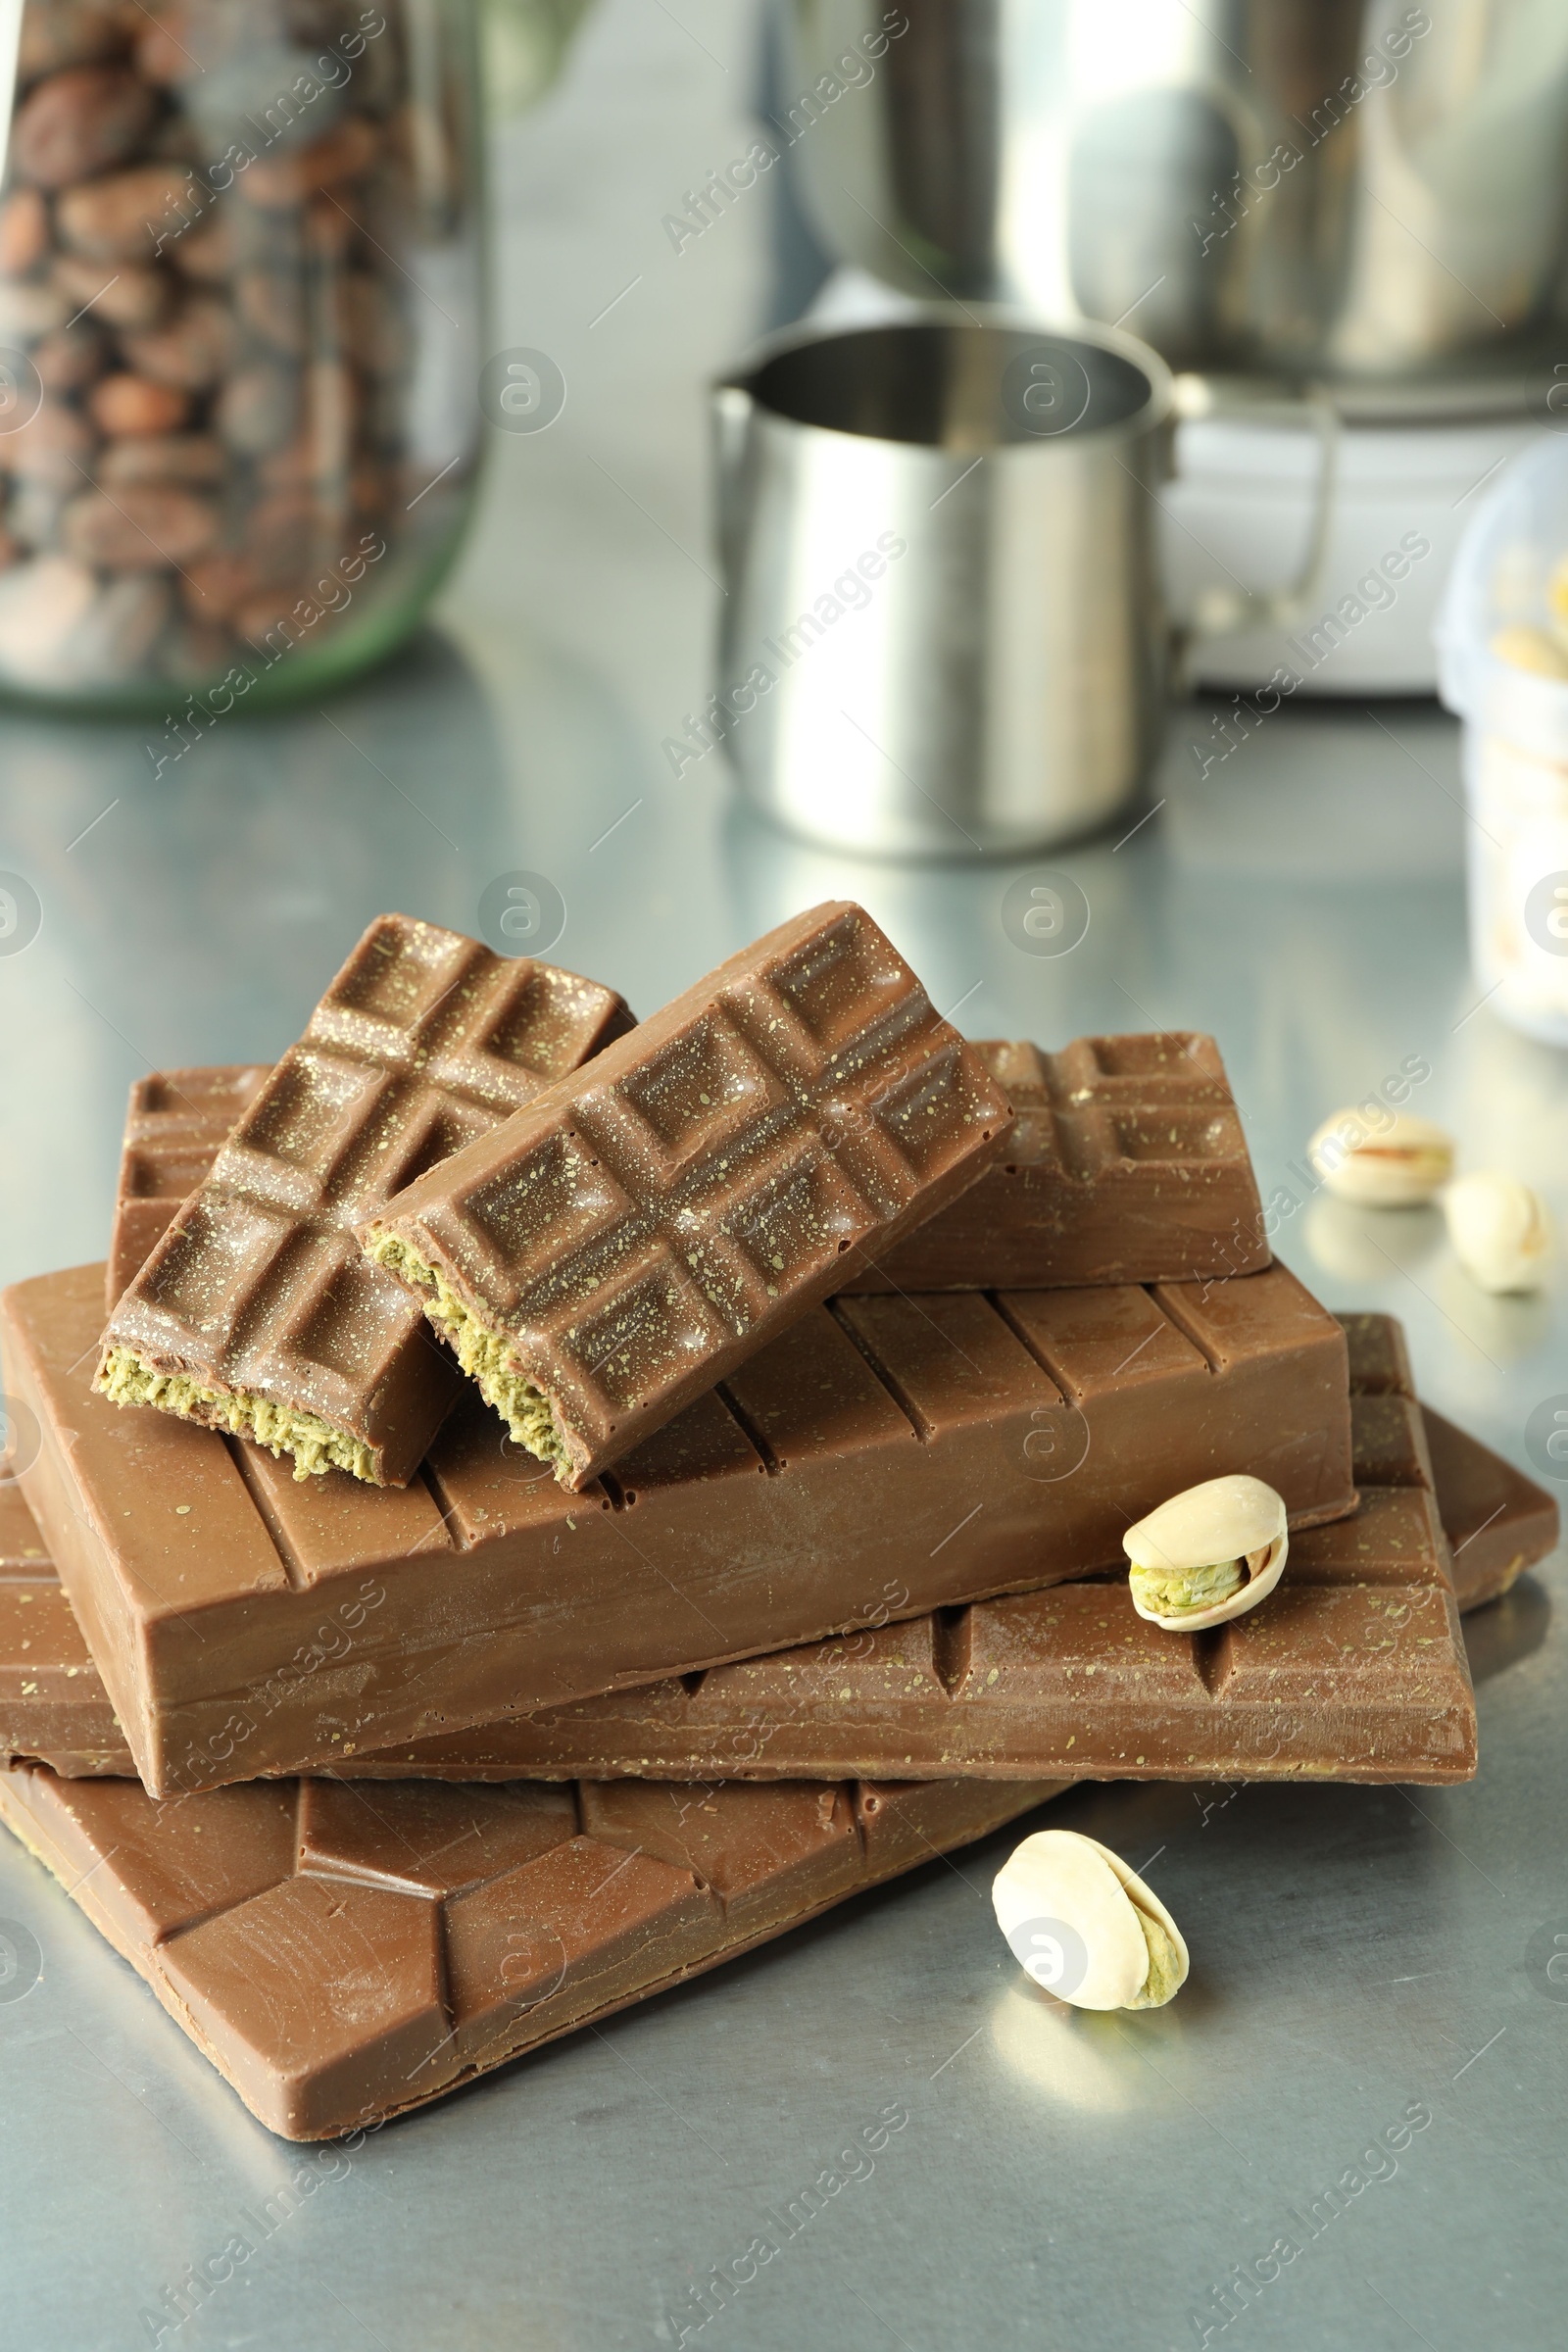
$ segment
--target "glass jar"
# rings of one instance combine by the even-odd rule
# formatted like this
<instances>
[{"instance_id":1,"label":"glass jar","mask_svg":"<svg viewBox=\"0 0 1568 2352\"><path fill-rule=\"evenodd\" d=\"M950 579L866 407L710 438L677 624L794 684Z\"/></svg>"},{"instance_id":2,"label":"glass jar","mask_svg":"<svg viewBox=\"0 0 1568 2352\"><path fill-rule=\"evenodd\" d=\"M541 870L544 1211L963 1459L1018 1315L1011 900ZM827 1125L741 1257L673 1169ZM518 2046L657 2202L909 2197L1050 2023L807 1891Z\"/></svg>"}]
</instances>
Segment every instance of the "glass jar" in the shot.
<instances>
[{"instance_id":1,"label":"glass jar","mask_svg":"<svg viewBox=\"0 0 1568 2352\"><path fill-rule=\"evenodd\" d=\"M1568 437L1550 431L1509 466L1481 501L1460 541L1437 631L1443 699L1464 720L1462 753L1468 812L1467 866L1472 961L1480 999L1526 1035L1568 1048Z\"/></svg>"},{"instance_id":2,"label":"glass jar","mask_svg":"<svg viewBox=\"0 0 1568 2352\"><path fill-rule=\"evenodd\" d=\"M166 715L148 753L159 771L227 710L316 691L383 655L416 623L453 557L469 507L480 420L475 394L480 340L479 149L471 7L459 0L25 0L0 218L0 695Z\"/></svg>"}]
</instances>

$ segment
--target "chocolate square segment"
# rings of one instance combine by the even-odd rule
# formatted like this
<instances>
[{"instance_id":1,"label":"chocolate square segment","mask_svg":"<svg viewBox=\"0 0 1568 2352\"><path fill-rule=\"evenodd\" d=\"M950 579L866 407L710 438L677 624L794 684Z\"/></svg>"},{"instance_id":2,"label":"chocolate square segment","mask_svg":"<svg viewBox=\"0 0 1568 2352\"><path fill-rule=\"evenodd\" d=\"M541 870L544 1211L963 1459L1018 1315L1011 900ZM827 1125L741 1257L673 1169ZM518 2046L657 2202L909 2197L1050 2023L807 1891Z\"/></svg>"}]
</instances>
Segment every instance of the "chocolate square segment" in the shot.
<instances>
[{"instance_id":1,"label":"chocolate square segment","mask_svg":"<svg viewBox=\"0 0 1568 2352\"><path fill-rule=\"evenodd\" d=\"M1265 1268L1270 1256L1255 1179L1217 1046L1202 1033L1175 1032L1081 1038L1054 1054L1023 1043L991 1041L978 1049L1011 1102L1016 1120L1004 1152L976 1185L892 1250L880 1252L842 1286L859 1291L1082 1287L1161 1281L1220 1281Z\"/></svg>"},{"instance_id":2,"label":"chocolate square segment","mask_svg":"<svg viewBox=\"0 0 1568 2352\"><path fill-rule=\"evenodd\" d=\"M450 1361L432 1343L405 1287L359 1252L353 1228L390 1196L493 1129L576 1063L632 1025L625 1004L609 990L533 959L506 959L462 935L391 914L372 924L319 1004L303 1038L273 1069L176 1073L143 1082L133 1098L98 1385L119 1403L151 1404L291 1455L299 1478L337 1466L373 1485L406 1485L462 1386ZM171 1217L168 1196L189 1180L189 1196Z\"/></svg>"},{"instance_id":3,"label":"chocolate square segment","mask_svg":"<svg viewBox=\"0 0 1568 2352\"><path fill-rule=\"evenodd\" d=\"M561 1080L508 1123L406 1189L361 1227L367 1252L404 1278L521 1444L552 1463L562 1484L578 1491L875 1255L966 1190L1000 1150L1012 1110L980 1054L936 1014L913 973L860 907L832 903L794 919L726 963L584 1070Z\"/></svg>"}]
</instances>

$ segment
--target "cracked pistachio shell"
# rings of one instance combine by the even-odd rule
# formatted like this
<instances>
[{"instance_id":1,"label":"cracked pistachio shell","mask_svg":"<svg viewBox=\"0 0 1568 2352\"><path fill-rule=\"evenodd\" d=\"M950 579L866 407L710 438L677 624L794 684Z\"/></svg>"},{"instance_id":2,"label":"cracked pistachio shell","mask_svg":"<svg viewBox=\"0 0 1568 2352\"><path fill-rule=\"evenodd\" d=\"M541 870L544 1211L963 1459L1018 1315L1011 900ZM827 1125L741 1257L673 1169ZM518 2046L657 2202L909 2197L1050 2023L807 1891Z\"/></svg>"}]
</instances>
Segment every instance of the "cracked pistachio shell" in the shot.
<instances>
[{"instance_id":1,"label":"cracked pistachio shell","mask_svg":"<svg viewBox=\"0 0 1568 2352\"><path fill-rule=\"evenodd\" d=\"M1025 1838L993 1881L993 1905L1003 1933L1027 1975L1058 1998L1081 2008L1108 2010L1162 2006L1172 1998L1189 1974L1189 1951L1172 1917L1145 1883L1112 1851L1092 1838L1073 1832L1047 1831Z\"/></svg>"},{"instance_id":2,"label":"cracked pistachio shell","mask_svg":"<svg viewBox=\"0 0 1568 2352\"><path fill-rule=\"evenodd\" d=\"M1317 1129L1308 1146L1308 1158L1329 1192L1340 1199L1364 1206L1407 1206L1429 1202L1453 1173L1454 1145L1446 1131L1432 1122L1404 1112L1394 1113L1389 1124L1375 1132L1361 1111L1351 1108L1337 1112Z\"/></svg>"},{"instance_id":3,"label":"cracked pistachio shell","mask_svg":"<svg viewBox=\"0 0 1568 2352\"><path fill-rule=\"evenodd\" d=\"M1163 1579L1237 1562L1243 1572L1237 1588L1207 1606L1162 1611L1145 1602L1136 1574L1129 1585L1136 1612L1163 1630L1189 1634L1234 1618L1258 1605L1277 1586L1288 1556L1288 1519L1283 1498L1265 1483L1248 1475L1236 1474L1205 1482L1176 1495L1126 1531L1122 1542L1133 1570Z\"/></svg>"},{"instance_id":4,"label":"cracked pistachio shell","mask_svg":"<svg viewBox=\"0 0 1568 2352\"><path fill-rule=\"evenodd\" d=\"M1553 1251L1553 1237L1546 1211L1536 1194L1520 1181L1495 1171L1483 1171L1459 1179L1446 1196L1445 1210L1450 1242L1467 1274L1483 1289L1492 1294L1530 1293L1544 1288Z\"/></svg>"}]
</instances>

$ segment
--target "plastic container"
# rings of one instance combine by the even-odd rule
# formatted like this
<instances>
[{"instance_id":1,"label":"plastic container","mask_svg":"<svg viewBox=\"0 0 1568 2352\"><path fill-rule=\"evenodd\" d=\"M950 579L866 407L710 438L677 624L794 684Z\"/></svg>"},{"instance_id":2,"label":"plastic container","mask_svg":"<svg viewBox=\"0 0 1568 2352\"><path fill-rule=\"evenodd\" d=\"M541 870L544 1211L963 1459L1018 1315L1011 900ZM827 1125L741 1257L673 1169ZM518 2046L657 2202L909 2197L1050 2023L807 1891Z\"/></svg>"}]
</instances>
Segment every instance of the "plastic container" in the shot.
<instances>
[{"instance_id":1,"label":"plastic container","mask_svg":"<svg viewBox=\"0 0 1568 2352\"><path fill-rule=\"evenodd\" d=\"M1477 510L1460 544L1436 630L1442 700L1463 719L1463 765L1468 806L1467 850L1470 935L1475 977L1494 1009L1530 1037L1568 1047L1568 438L1552 433L1512 463Z\"/></svg>"},{"instance_id":2,"label":"plastic container","mask_svg":"<svg viewBox=\"0 0 1568 2352\"><path fill-rule=\"evenodd\" d=\"M313 692L386 653L417 620L456 548L467 508L480 422L475 397L480 336L478 144L472 9L457 0L26 0L0 214L0 694L82 708L166 711L155 765L224 710Z\"/></svg>"}]
</instances>

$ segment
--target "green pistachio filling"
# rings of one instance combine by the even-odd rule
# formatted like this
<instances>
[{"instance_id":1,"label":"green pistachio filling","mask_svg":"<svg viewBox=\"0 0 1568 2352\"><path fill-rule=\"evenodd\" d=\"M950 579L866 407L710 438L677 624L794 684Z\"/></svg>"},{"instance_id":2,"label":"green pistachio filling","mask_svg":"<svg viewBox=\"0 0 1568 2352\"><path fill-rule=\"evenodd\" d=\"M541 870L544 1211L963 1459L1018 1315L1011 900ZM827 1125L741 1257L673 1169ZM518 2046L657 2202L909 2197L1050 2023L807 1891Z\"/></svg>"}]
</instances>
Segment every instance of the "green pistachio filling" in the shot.
<instances>
[{"instance_id":1,"label":"green pistachio filling","mask_svg":"<svg viewBox=\"0 0 1568 2352\"><path fill-rule=\"evenodd\" d=\"M1179 1987L1181 1972L1179 1955L1167 1932L1155 1918L1134 1906L1150 1955L1149 1976L1129 2006L1136 2009L1161 2006L1171 1998Z\"/></svg>"},{"instance_id":2,"label":"green pistachio filling","mask_svg":"<svg viewBox=\"0 0 1568 2352\"><path fill-rule=\"evenodd\" d=\"M337 1467L366 1483L379 1484L370 1446L307 1410L277 1404L254 1392L211 1390L189 1374L161 1372L130 1348L117 1345L108 1349L94 1381L95 1389L119 1405L150 1405L199 1424L244 1437L270 1449L277 1457L292 1455L296 1483Z\"/></svg>"},{"instance_id":3,"label":"green pistachio filling","mask_svg":"<svg viewBox=\"0 0 1568 2352\"><path fill-rule=\"evenodd\" d=\"M510 1362L504 1338L478 1318L453 1289L442 1269L421 1258L400 1236L377 1227L365 1246L373 1260L422 1292L425 1315L451 1346L465 1373L474 1381L488 1403L507 1421L512 1439L541 1460L561 1467L568 1462L547 1396Z\"/></svg>"},{"instance_id":4,"label":"green pistachio filling","mask_svg":"<svg viewBox=\"0 0 1568 2352\"><path fill-rule=\"evenodd\" d=\"M1210 1608L1236 1592L1245 1580L1247 1564L1239 1558L1192 1569L1158 1571L1134 1565L1130 1571L1130 1587L1143 1604L1159 1616Z\"/></svg>"}]
</instances>

